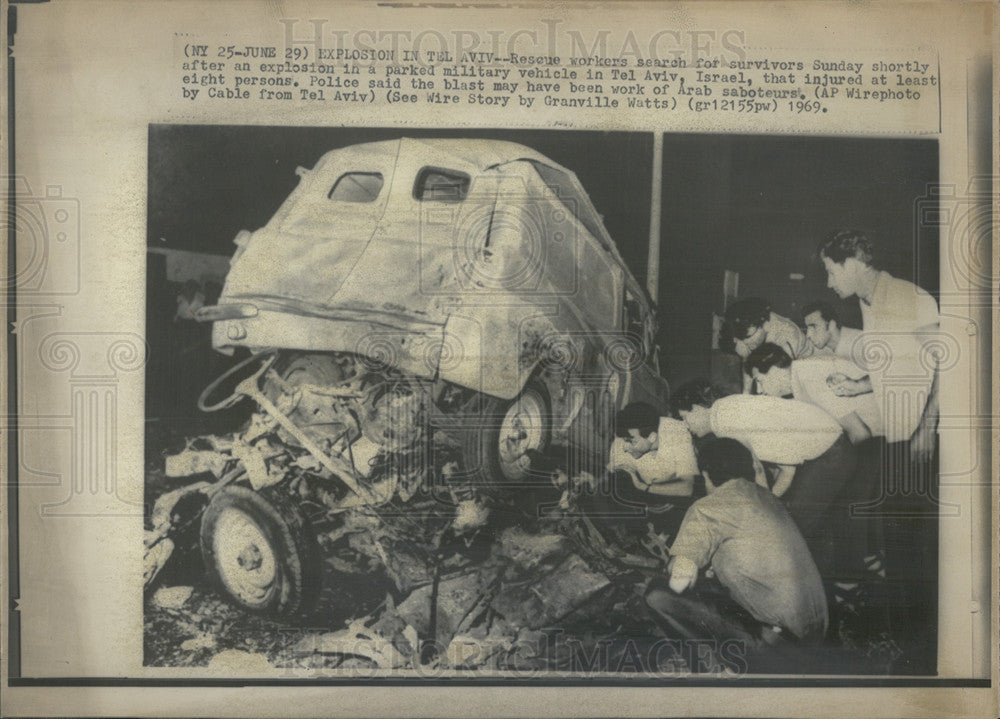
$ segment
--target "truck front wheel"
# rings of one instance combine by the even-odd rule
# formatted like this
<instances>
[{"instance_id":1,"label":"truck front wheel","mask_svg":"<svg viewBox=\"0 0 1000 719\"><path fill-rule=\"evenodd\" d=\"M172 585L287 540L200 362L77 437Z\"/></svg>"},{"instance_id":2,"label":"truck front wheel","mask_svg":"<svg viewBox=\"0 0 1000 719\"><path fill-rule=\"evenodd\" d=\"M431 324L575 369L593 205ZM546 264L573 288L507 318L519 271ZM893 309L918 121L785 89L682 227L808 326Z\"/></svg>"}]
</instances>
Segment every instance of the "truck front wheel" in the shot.
<instances>
[{"instance_id":1,"label":"truck front wheel","mask_svg":"<svg viewBox=\"0 0 1000 719\"><path fill-rule=\"evenodd\" d=\"M201 545L203 558L210 577L222 591L238 604L250 610L288 618L308 612L318 579L315 575L316 550L303 517L288 499L276 493L263 494L242 486L229 486L214 496L203 516L201 526Z\"/></svg>"},{"instance_id":2,"label":"truck front wheel","mask_svg":"<svg viewBox=\"0 0 1000 719\"><path fill-rule=\"evenodd\" d=\"M530 468L529 451L544 451L550 442L552 431L552 419L547 392L542 384L532 380L515 399L506 401L495 398L484 398L481 415L470 417L465 433L464 454L467 469L489 483L502 483L522 481L528 476Z\"/></svg>"}]
</instances>

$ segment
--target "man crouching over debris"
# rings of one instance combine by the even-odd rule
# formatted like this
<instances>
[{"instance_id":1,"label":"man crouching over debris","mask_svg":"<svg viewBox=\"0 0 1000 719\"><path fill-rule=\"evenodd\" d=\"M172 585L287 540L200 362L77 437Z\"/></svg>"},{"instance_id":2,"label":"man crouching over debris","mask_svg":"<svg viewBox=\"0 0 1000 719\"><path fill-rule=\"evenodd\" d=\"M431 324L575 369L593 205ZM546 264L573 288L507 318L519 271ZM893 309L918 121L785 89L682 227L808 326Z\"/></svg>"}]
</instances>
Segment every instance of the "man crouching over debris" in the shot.
<instances>
[{"instance_id":1,"label":"man crouching over debris","mask_svg":"<svg viewBox=\"0 0 1000 719\"><path fill-rule=\"evenodd\" d=\"M657 496L687 497L691 495L698 470L690 434L682 421L668 417L661 417L654 407L644 402L633 402L615 415L616 438L611 447L608 471L623 471L628 473L635 488L644 493Z\"/></svg>"},{"instance_id":2,"label":"man crouching over debris","mask_svg":"<svg viewBox=\"0 0 1000 719\"><path fill-rule=\"evenodd\" d=\"M655 517L654 525L658 531L673 534L682 520L684 511L690 503L698 468L690 433L682 421L668 417L662 417L652 405L642 402L632 402L616 414L615 422L616 437L611 446L608 468L611 478L613 500L625 506L638 506L643 511L637 518L641 521Z\"/></svg>"},{"instance_id":3,"label":"man crouching over debris","mask_svg":"<svg viewBox=\"0 0 1000 719\"><path fill-rule=\"evenodd\" d=\"M718 438L707 443L701 451L700 466L707 496L694 502L687 511L671 550L669 588L653 588L646 595L647 604L683 632L685 624L706 627L717 622L705 622L707 606L678 596L694 586L700 569L709 567L730 597L760 623L760 632L751 632L770 644L780 637L806 642L821 641L828 626L828 612L825 594L818 570L796 525L780 501L768 490L754 483L755 470L751 452L737 440Z\"/></svg>"}]
</instances>

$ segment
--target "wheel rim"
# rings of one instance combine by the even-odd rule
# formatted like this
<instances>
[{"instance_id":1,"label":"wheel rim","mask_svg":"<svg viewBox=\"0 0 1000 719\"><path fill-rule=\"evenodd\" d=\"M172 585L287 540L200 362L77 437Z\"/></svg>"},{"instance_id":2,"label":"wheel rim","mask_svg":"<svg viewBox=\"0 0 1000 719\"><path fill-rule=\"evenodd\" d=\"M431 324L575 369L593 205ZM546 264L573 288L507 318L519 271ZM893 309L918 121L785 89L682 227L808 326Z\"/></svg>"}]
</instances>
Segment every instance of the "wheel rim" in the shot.
<instances>
[{"instance_id":1,"label":"wheel rim","mask_svg":"<svg viewBox=\"0 0 1000 719\"><path fill-rule=\"evenodd\" d=\"M515 479L523 477L527 471L530 461L526 454L529 450L540 450L544 442L545 432L545 403L535 391L527 391L508 408L501 425L499 440L499 459L502 472L508 478Z\"/></svg>"},{"instance_id":2,"label":"wheel rim","mask_svg":"<svg viewBox=\"0 0 1000 719\"><path fill-rule=\"evenodd\" d=\"M247 514L235 508L227 507L218 516L213 544L216 565L220 579L233 596L249 606L262 606L266 603L277 580L277 562L270 542L261 529Z\"/></svg>"}]
</instances>

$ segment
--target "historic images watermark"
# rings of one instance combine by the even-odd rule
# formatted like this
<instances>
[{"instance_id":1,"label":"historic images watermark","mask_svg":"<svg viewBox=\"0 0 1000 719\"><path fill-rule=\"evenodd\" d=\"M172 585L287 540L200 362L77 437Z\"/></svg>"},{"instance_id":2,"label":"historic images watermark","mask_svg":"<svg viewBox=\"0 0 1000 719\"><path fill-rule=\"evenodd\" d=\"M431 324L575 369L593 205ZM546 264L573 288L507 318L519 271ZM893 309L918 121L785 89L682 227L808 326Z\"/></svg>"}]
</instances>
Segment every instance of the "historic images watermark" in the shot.
<instances>
[{"instance_id":1,"label":"historic images watermark","mask_svg":"<svg viewBox=\"0 0 1000 719\"><path fill-rule=\"evenodd\" d=\"M68 298L81 295L82 213L80 199L66 195L61 184L46 184L43 192L34 192L26 176L4 177L9 200L5 210L5 220L14 251L12 267L3 282L12 316L18 387L16 415L5 417L4 429L17 429L17 476L11 479L21 491L62 486L66 497L59 501L41 503L42 516L140 515L141 503L131 498L118 471L119 421L119 384L121 375L142 369L147 356L145 340L137 334L121 332L72 332L53 330L53 324L63 315ZM37 381L48 387L67 386L66 395L54 396L53 392L25 394L24 388ZM63 453L49 451L54 444L66 448Z\"/></svg>"}]
</instances>

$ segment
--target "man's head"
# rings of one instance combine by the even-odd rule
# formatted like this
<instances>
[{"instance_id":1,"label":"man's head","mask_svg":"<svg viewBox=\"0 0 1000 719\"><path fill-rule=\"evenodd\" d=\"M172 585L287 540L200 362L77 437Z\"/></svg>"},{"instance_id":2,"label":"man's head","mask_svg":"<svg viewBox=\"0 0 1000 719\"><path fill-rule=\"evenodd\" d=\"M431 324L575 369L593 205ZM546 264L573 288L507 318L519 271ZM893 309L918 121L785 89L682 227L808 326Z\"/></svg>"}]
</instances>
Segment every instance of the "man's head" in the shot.
<instances>
[{"instance_id":1,"label":"man's head","mask_svg":"<svg viewBox=\"0 0 1000 719\"><path fill-rule=\"evenodd\" d=\"M671 403L674 411L687 425L690 431L697 436L702 437L711 432L710 417L710 408L718 397L717 393L706 379L694 379L683 384L672 394Z\"/></svg>"},{"instance_id":2,"label":"man's head","mask_svg":"<svg viewBox=\"0 0 1000 719\"><path fill-rule=\"evenodd\" d=\"M828 348L832 350L836 347L839 336L839 319L832 307L823 302L814 302L807 305L803 310L803 318L806 329L806 335L809 341L818 349Z\"/></svg>"},{"instance_id":3,"label":"man's head","mask_svg":"<svg viewBox=\"0 0 1000 719\"><path fill-rule=\"evenodd\" d=\"M782 397L792 394L791 375L791 357L780 347L772 343L764 343L750 354L745 362L746 366L752 377L756 380L762 394L773 396Z\"/></svg>"},{"instance_id":4,"label":"man's head","mask_svg":"<svg viewBox=\"0 0 1000 719\"><path fill-rule=\"evenodd\" d=\"M759 298L747 298L736 302L727 309L725 319L734 339L737 343L737 353L743 357L764 342L766 334L763 327L765 322L769 319L771 311L769 304L764 300Z\"/></svg>"},{"instance_id":5,"label":"man's head","mask_svg":"<svg viewBox=\"0 0 1000 719\"><path fill-rule=\"evenodd\" d=\"M634 402L629 404L616 414L615 423L615 434L626 442L626 452L637 458L655 449L658 445L659 412L650 404L642 402Z\"/></svg>"},{"instance_id":6,"label":"man's head","mask_svg":"<svg viewBox=\"0 0 1000 719\"><path fill-rule=\"evenodd\" d=\"M841 230L827 237L820 245L819 254L828 275L828 287L834 290L842 299L857 294L861 280L867 271L871 269L873 252L871 240L864 233L856 230Z\"/></svg>"},{"instance_id":7,"label":"man's head","mask_svg":"<svg viewBox=\"0 0 1000 719\"><path fill-rule=\"evenodd\" d=\"M731 479L740 478L750 481L754 481L755 471L752 454L744 445L734 439L724 438L716 438L706 443L699 453L699 467L705 481L706 491L710 493L723 484Z\"/></svg>"}]
</instances>

